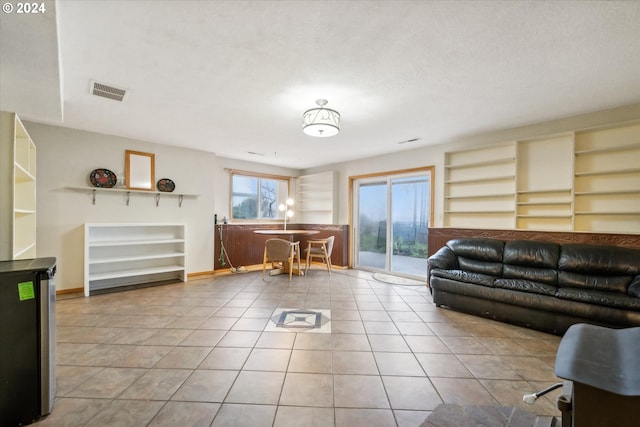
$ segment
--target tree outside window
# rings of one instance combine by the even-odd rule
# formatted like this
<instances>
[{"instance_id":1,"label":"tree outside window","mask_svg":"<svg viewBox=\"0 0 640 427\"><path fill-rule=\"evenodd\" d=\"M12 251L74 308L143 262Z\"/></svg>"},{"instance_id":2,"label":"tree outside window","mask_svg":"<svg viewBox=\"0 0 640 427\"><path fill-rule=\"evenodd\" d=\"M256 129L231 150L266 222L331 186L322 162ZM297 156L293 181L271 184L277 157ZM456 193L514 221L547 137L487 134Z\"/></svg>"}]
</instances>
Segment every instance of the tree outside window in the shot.
<instances>
[{"instance_id":1,"label":"tree outside window","mask_svg":"<svg viewBox=\"0 0 640 427\"><path fill-rule=\"evenodd\" d=\"M275 220L284 219L283 212L279 211L277 207L287 199L288 195L289 182L288 178L283 177L261 176L255 176L237 173L232 173L231 185L232 203L232 211L231 218L237 220Z\"/></svg>"}]
</instances>

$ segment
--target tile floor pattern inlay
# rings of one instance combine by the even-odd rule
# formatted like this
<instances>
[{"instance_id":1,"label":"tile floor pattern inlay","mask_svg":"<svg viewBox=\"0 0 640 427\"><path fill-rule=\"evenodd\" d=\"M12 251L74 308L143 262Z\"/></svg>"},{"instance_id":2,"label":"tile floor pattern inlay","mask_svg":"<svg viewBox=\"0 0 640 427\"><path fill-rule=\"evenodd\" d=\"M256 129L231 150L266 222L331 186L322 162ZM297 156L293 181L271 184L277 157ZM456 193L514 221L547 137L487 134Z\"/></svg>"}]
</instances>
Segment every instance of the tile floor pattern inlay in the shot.
<instances>
[{"instance_id":1,"label":"tile floor pattern inlay","mask_svg":"<svg viewBox=\"0 0 640 427\"><path fill-rule=\"evenodd\" d=\"M270 317L270 321L263 331L281 332L285 331L292 332L329 333L331 333L331 310L308 308L277 308Z\"/></svg>"},{"instance_id":2,"label":"tile floor pattern inlay","mask_svg":"<svg viewBox=\"0 0 640 427\"><path fill-rule=\"evenodd\" d=\"M371 274L354 270L338 272L329 277L312 270L308 276L294 278L272 277L263 282L260 272L211 278L89 297L67 298L57 300L57 395L53 413L35 426L259 426L418 427L439 404L515 406L537 414L560 416L554 401L560 391L542 397L531 407L522 402L522 394L533 392L559 381L554 375L554 363L559 337L434 307L427 287L386 284L373 279ZM300 330L279 328L272 319L285 310L322 312L324 326ZM303 315L294 314L293 321L307 322Z\"/></svg>"}]
</instances>

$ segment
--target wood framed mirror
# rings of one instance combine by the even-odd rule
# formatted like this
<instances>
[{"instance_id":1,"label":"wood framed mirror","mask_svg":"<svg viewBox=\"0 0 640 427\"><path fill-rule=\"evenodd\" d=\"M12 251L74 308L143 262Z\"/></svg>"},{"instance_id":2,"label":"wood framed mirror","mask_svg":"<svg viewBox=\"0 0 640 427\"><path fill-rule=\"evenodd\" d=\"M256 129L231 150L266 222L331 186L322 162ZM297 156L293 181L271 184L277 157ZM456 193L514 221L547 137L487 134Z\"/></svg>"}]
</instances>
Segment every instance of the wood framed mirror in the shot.
<instances>
[{"instance_id":1,"label":"wood framed mirror","mask_svg":"<svg viewBox=\"0 0 640 427\"><path fill-rule=\"evenodd\" d=\"M155 189L155 155L152 153L148 153L130 150L125 150L125 170L126 188L130 189L154 191Z\"/></svg>"}]
</instances>

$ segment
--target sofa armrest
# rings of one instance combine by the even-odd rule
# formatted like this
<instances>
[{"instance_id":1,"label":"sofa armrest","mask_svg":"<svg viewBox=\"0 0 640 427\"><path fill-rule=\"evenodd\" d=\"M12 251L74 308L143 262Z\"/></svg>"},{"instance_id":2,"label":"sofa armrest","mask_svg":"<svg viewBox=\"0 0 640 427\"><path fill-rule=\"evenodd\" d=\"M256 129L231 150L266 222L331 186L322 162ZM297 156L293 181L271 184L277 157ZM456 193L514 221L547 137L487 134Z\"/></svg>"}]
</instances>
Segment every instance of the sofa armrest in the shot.
<instances>
[{"instance_id":1,"label":"sofa armrest","mask_svg":"<svg viewBox=\"0 0 640 427\"><path fill-rule=\"evenodd\" d=\"M445 246L440 248L437 252L428 258L428 265L430 269L435 268L448 270L457 269L458 267L458 260L456 255L449 247Z\"/></svg>"}]
</instances>

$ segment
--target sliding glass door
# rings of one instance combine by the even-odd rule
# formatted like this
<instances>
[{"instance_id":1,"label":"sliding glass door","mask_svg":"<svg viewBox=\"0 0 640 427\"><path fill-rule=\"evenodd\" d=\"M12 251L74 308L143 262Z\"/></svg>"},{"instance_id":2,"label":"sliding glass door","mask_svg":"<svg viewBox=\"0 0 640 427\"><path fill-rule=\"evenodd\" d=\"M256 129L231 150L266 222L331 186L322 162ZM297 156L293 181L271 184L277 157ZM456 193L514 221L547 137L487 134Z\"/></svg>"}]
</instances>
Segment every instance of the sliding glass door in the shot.
<instances>
[{"instance_id":1,"label":"sliding glass door","mask_svg":"<svg viewBox=\"0 0 640 427\"><path fill-rule=\"evenodd\" d=\"M358 223L355 228L357 231L357 263L356 267L360 267L375 270L385 270L387 263L387 228L388 210L387 208L388 190L386 181L378 182L364 182L359 184L358 199Z\"/></svg>"},{"instance_id":2,"label":"sliding glass door","mask_svg":"<svg viewBox=\"0 0 640 427\"><path fill-rule=\"evenodd\" d=\"M355 235L355 267L369 270L388 272L405 276L426 278L427 238L428 228L431 217L432 189L431 183L432 175L431 170L410 173L403 173L355 179L353 183L354 189L354 216L353 220Z\"/></svg>"}]
</instances>

